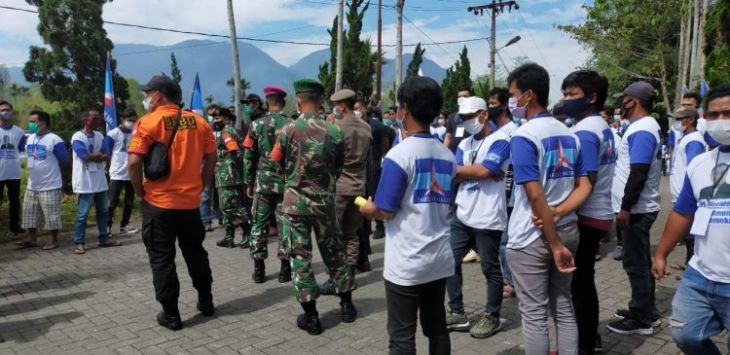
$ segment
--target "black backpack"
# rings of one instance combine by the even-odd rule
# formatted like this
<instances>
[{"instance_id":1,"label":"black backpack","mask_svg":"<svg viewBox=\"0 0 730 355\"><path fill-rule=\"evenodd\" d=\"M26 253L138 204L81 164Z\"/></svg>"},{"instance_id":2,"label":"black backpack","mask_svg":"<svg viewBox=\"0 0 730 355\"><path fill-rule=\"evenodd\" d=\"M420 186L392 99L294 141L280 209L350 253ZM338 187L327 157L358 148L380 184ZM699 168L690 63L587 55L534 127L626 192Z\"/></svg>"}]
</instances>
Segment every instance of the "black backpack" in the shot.
<instances>
[{"instance_id":1,"label":"black backpack","mask_svg":"<svg viewBox=\"0 0 730 355\"><path fill-rule=\"evenodd\" d=\"M159 142L153 143L150 147L147 154L144 158L143 165L145 178L148 180L155 181L163 178L170 174L170 169L169 152L177 132L181 118L181 114L182 110L178 110L174 123L172 133L168 141L167 145Z\"/></svg>"}]
</instances>

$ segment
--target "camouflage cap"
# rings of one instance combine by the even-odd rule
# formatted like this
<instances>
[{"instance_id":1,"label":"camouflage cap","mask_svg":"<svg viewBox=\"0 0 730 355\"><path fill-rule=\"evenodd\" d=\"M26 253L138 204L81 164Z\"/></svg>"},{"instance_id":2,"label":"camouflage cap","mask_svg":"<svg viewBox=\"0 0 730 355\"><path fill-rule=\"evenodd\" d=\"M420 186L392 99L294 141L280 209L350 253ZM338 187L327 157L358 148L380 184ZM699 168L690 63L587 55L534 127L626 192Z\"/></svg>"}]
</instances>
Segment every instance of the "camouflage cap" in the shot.
<instances>
[{"instance_id":1,"label":"camouflage cap","mask_svg":"<svg viewBox=\"0 0 730 355\"><path fill-rule=\"evenodd\" d=\"M316 81L312 79L301 79L293 83L294 89L296 94L302 93L309 92L321 95L324 93L324 89L323 85Z\"/></svg>"}]
</instances>

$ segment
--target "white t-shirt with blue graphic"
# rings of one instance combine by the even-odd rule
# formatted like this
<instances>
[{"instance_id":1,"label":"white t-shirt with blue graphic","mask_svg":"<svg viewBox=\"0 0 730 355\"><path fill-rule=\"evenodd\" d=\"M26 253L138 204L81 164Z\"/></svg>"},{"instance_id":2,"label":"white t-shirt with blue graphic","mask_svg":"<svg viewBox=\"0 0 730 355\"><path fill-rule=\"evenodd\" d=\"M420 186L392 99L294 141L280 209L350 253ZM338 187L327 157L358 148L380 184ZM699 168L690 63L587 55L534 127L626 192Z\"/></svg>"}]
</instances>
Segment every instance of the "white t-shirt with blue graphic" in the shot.
<instances>
[{"instance_id":1,"label":"white t-shirt with blue graphic","mask_svg":"<svg viewBox=\"0 0 730 355\"><path fill-rule=\"evenodd\" d=\"M730 150L720 147L699 155L689 164L682 189L674 205L674 211L684 215L695 215L694 224L699 224L703 223L698 209L704 209L710 216L705 235L695 235L695 253L688 264L707 278L718 283L730 283L730 264L727 259L730 254L730 239L728 232L730 225L730 171ZM703 230L698 226L693 226L692 230Z\"/></svg>"},{"instance_id":2,"label":"white t-shirt with blue graphic","mask_svg":"<svg viewBox=\"0 0 730 355\"><path fill-rule=\"evenodd\" d=\"M456 217L465 225L471 228L501 231L505 230L507 221L507 210L505 184L504 179L497 181L492 178L480 180L465 180L460 183L456 199ZM509 137L500 131L496 131L484 138L479 139L473 135L461 141L456 152L456 163L460 166L468 166L476 164L480 164L486 168L493 174L499 174L507 169L507 163L510 153Z\"/></svg>"},{"instance_id":3,"label":"white t-shirt with blue graphic","mask_svg":"<svg viewBox=\"0 0 730 355\"><path fill-rule=\"evenodd\" d=\"M523 124L514 134L510 143L514 170L515 190L515 205L509 221L507 247L511 249L521 249L526 247L542 236L542 231L535 226L532 219L533 213L524 188L525 182L538 181L542 186L548 206L556 206L563 202L574 189L576 178L586 175L580 153L581 148L579 140L563 123L546 114L536 117ZM555 226L562 226L577 220L576 214L572 213L562 217Z\"/></svg>"},{"instance_id":4,"label":"white t-shirt with blue graphic","mask_svg":"<svg viewBox=\"0 0 730 355\"><path fill-rule=\"evenodd\" d=\"M613 133L609 126L601 116L596 115L583 118L573 127L573 131L580 141L582 162L586 172L597 172L596 179L591 195L578 211L579 215L601 220L612 220L614 216L611 199L611 189L617 153Z\"/></svg>"},{"instance_id":5,"label":"white t-shirt with blue graphic","mask_svg":"<svg viewBox=\"0 0 730 355\"><path fill-rule=\"evenodd\" d=\"M128 170L128 155L127 150L129 142L131 136L131 132L125 132L118 127L108 132L104 138L103 145L106 151L111 151L111 161L109 167L109 172L110 180L121 181L130 181Z\"/></svg>"},{"instance_id":6,"label":"white t-shirt with blue graphic","mask_svg":"<svg viewBox=\"0 0 730 355\"><path fill-rule=\"evenodd\" d=\"M676 200L681 191L684 181L687 167L692 160L707 150L706 144L702 135L699 131L693 131L680 139L674 150L672 158L672 172L670 176L670 190L673 204Z\"/></svg>"},{"instance_id":7,"label":"white t-shirt with blue graphic","mask_svg":"<svg viewBox=\"0 0 730 355\"><path fill-rule=\"evenodd\" d=\"M83 131L78 131L72 137L73 164L72 181L73 193L95 193L108 190L108 186L104 169L103 162L89 161L84 160L89 154L101 151L108 155L110 152L103 147L103 142L104 136L98 132L92 132L90 135Z\"/></svg>"},{"instance_id":8,"label":"white t-shirt with blue graphic","mask_svg":"<svg viewBox=\"0 0 730 355\"><path fill-rule=\"evenodd\" d=\"M59 163L64 162L68 159L68 153L62 139L54 133L48 132L41 136L32 133L28 138L26 147L28 159L27 165L29 173L27 188L34 191L46 191L58 189L62 188L62 180Z\"/></svg>"},{"instance_id":9,"label":"white t-shirt with blue graphic","mask_svg":"<svg viewBox=\"0 0 730 355\"><path fill-rule=\"evenodd\" d=\"M386 238L383 277L390 282L403 286L417 285L448 277L454 274L454 260L450 242L450 225L447 219L452 192L451 187L456 168L454 156L451 151L429 134L417 134L405 139L387 153L382 164L382 173L374 202L379 209L394 213L394 217L385 223Z\"/></svg>"},{"instance_id":10,"label":"white t-shirt with blue graphic","mask_svg":"<svg viewBox=\"0 0 730 355\"><path fill-rule=\"evenodd\" d=\"M15 125L11 125L9 128L0 127L0 181L7 180L17 180L21 178L20 152L24 152L26 139L24 131Z\"/></svg>"},{"instance_id":11,"label":"white t-shirt with blue graphic","mask_svg":"<svg viewBox=\"0 0 730 355\"><path fill-rule=\"evenodd\" d=\"M660 143L661 128L653 117L646 116L631 123L624 134L618 148L618 155L612 187L612 200L614 212L619 212L624 194L625 188L630 172L631 164L650 164L648 176L638 200L631 210L631 214L650 213L659 211L661 201L659 187L661 175Z\"/></svg>"}]
</instances>

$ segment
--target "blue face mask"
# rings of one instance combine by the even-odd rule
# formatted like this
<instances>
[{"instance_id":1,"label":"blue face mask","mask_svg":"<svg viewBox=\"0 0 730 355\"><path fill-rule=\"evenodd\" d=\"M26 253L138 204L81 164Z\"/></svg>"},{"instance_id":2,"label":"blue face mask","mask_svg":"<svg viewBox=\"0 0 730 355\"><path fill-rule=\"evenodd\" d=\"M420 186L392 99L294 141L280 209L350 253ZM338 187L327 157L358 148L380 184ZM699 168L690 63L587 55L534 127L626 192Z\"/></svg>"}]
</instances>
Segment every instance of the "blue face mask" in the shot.
<instances>
[{"instance_id":1,"label":"blue face mask","mask_svg":"<svg viewBox=\"0 0 730 355\"><path fill-rule=\"evenodd\" d=\"M567 116L575 118L581 118L585 117L585 113L589 110L590 104L584 96L583 98L573 99L564 100L563 105L564 112Z\"/></svg>"}]
</instances>

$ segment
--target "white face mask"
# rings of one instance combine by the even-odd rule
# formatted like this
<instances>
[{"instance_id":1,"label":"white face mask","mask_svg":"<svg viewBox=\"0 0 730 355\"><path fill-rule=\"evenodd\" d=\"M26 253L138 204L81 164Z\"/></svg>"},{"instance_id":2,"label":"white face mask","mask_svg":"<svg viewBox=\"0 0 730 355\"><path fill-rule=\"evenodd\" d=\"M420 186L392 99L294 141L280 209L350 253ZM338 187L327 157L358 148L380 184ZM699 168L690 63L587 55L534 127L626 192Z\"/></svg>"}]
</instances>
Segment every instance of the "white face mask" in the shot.
<instances>
[{"instance_id":1,"label":"white face mask","mask_svg":"<svg viewBox=\"0 0 730 355\"><path fill-rule=\"evenodd\" d=\"M129 121L125 121L124 123L124 127L128 130L132 130L133 126L134 126L134 122Z\"/></svg>"},{"instance_id":2,"label":"white face mask","mask_svg":"<svg viewBox=\"0 0 730 355\"><path fill-rule=\"evenodd\" d=\"M730 120L722 119L716 119L718 120L707 121L707 132L713 139L719 143L724 146L730 146Z\"/></svg>"},{"instance_id":3,"label":"white face mask","mask_svg":"<svg viewBox=\"0 0 730 355\"><path fill-rule=\"evenodd\" d=\"M457 103L460 107L462 103L466 98L467 97L458 97L457 99Z\"/></svg>"},{"instance_id":4,"label":"white face mask","mask_svg":"<svg viewBox=\"0 0 730 355\"><path fill-rule=\"evenodd\" d=\"M467 132L471 135L474 135L481 132L484 126L484 124L479 122L478 116L464 122L464 127Z\"/></svg>"},{"instance_id":5,"label":"white face mask","mask_svg":"<svg viewBox=\"0 0 730 355\"><path fill-rule=\"evenodd\" d=\"M354 111L354 114L357 119L361 119L362 117L362 111Z\"/></svg>"},{"instance_id":6,"label":"white face mask","mask_svg":"<svg viewBox=\"0 0 730 355\"><path fill-rule=\"evenodd\" d=\"M521 97L525 95L525 92L519 97L510 97L508 103L508 108L510 112L514 118L522 119L526 119L527 109L527 104L521 107L518 106L518 101Z\"/></svg>"},{"instance_id":7,"label":"white face mask","mask_svg":"<svg viewBox=\"0 0 730 355\"><path fill-rule=\"evenodd\" d=\"M621 116L620 114L615 114L614 113L613 118L616 121L620 121L622 117Z\"/></svg>"},{"instance_id":8,"label":"white face mask","mask_svg":"<svg viewBox=\"0 0 730 355\"><path fill-rule=\"evenodd\" d=\"M684 130L682 125L681 121L675 121L673 124L673 129L676 131L680 131L680 132Z\"/></svg>"},{"instance_id":9,"label":"white face mask","mask_svg":"<svg viewBox=\"0 0 730 355\"><path fill-rule=\"evenodd\" d=\"M438 125L441 126L445 126L446 122L446 120L444 119L439 119L438 121Z\"/></svg>"},{"instance_id":10,"label":"white face mask","mask_svg":"<svg viewBox=\"0 0 730 355\"><path fill-rule=\"evenodd\" d=\"M146 96L143 101L143 106L144 110L148 112L150 111L151 101L151 97L147 96Z\"/></svg>"}]
</instances>

